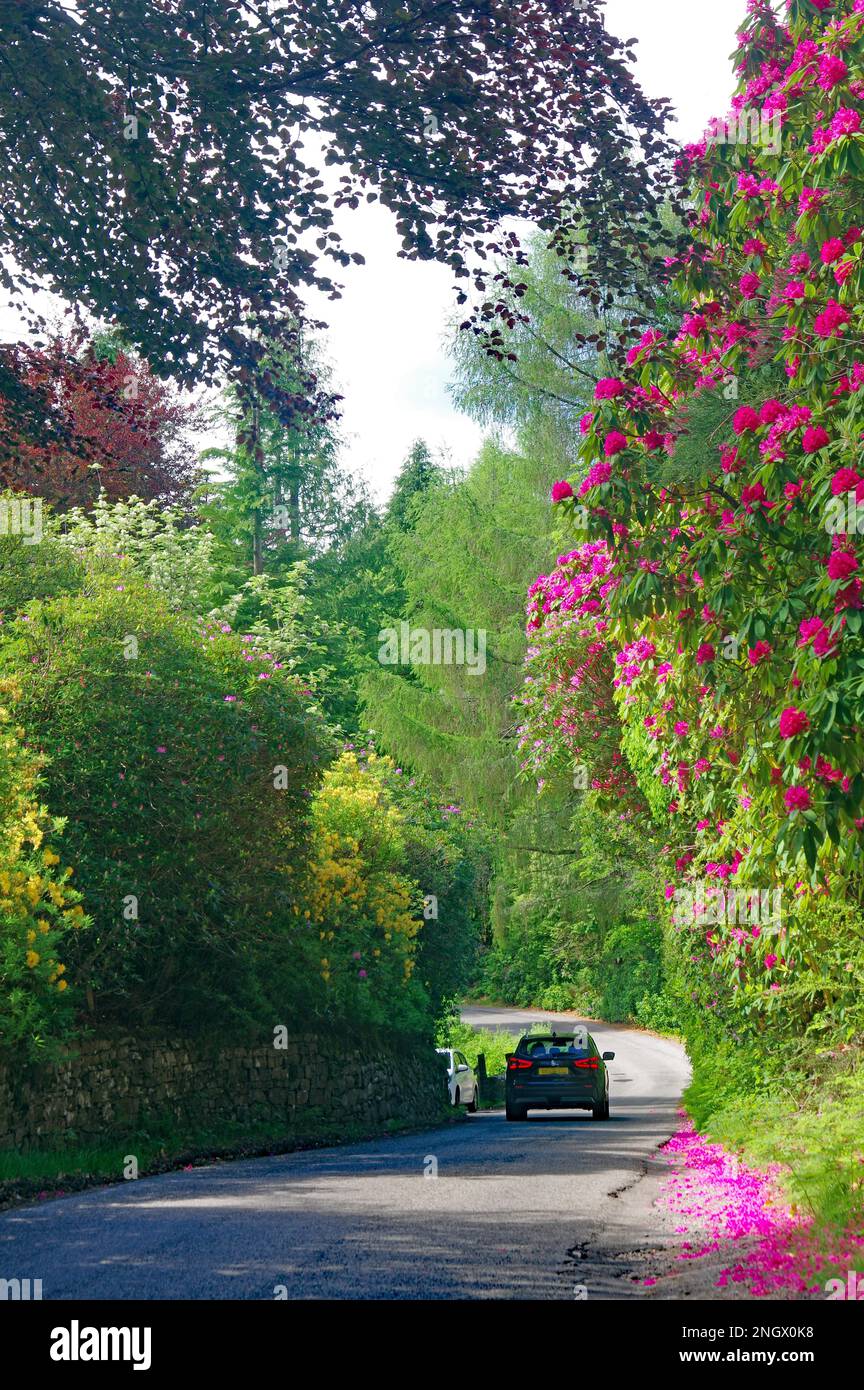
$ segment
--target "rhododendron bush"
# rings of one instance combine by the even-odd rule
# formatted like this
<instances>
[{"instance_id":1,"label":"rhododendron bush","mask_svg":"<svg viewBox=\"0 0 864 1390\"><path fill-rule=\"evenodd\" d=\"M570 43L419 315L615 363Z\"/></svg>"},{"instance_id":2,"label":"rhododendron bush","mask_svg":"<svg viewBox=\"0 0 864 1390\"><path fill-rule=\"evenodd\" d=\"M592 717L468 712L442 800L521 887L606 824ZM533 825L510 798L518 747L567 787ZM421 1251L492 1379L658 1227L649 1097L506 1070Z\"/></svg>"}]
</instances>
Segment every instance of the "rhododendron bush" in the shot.
<instances>
[{"instance_id":1,"label":"rhododendron bush","mask_svg":"<svg viewBox=\"0 0 864 1390\"><path fill-rule=\"evenodd\" d=\"M736 116L755 109L780 121L781 140L771 144L725 141L714 133L683 151L677 167L692 204L690 250L664 268L682 308L677 332L647 332L597 384L593 411L582 421L579 475L557 484L552 498L564 522L587 507L590 541L562 558L552 577L539 580L529 596L529 653L522 738L527 764L541 779L562 762L586 762L585 747L597 749L595 785L609 778L613 698L629 764L652 811L668 860L666 896L695 887L695 911L674 914L691 995L709 1009L732 997L757 1018L786 1009L795 969L822 968L807 957L822 899L860 903L864 817L864 646L862 642L864 489L864 167L864 0L815 6L796 0L781 11L752 0L735 59L740 82L732 104ZM737 890L745 912L705 914L705 884ZM768 924L752 907L751 891L783 889L783 911ZM864 950L854 930L833 966L860 979ZM828 1006L836 993L830 979L799 1004L798 1024ZM691 440L709 408L714 426L696 452Z\"/></svg>"},{"instance_id":2,"label":"rhododendron bush","mask_svg":"<svg viewBox=\"0 0 864 1390\"><path fill-rule=\"evenodd\" d=\"M631 791L635 782L620 753L621 726L612 696L611 667L605 634L609 626L607 600L618 581L608 549L603 542L586 545L560 557L552 575L539 577L529 592L528 650L526 682L518 700L528 719L520 741L523 770L535 769L542 777L553 769L584 769L584 786L608 790L624 785Z\"/></svg>"},{"instance_id":3,"label":"rhododendron bush","mask_svg":"<svg viewBox=\"0 0 864 1390\"><path fill-rule=\"evenodd\" d=\"M0 668L14 678L19 695L14 715L29 746L45 765L45 802L65 823L64 840L92 927L68 935L60 957L77 989L80 1020L200 1028L215 1020L244 1022L254 1015L271 984L290 976L298 954L284 924L293 902L279 868L302 852L309 806L323 748L298 679L250 636L169 609L157 592L120 565L115 575L89 573L85 591L38 600L0 626Z\"/></svg>"}]
</instances>

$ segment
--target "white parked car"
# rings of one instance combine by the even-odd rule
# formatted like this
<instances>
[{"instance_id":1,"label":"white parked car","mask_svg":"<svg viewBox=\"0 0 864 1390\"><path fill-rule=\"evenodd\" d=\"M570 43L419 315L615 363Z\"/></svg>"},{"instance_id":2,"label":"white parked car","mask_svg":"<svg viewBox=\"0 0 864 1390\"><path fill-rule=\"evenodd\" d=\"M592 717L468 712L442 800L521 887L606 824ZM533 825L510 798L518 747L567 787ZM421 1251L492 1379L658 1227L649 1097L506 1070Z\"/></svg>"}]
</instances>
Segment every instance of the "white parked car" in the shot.
<instances>
[{"instance_id":1,"label":"white parked car","mask_svg":"<svg viewBox=\"0 0 864 1390\"><path fill-rule=\"evenodd\" d=\"M438 1048L438 1053L446 1058L448 1070L448 1084L451 1103L455 1106L465 1104L469 1113L475 1113L479 1107L479 1086L476 1075L461 1052L452 1049Z\"/></svg>"}]
</instances>

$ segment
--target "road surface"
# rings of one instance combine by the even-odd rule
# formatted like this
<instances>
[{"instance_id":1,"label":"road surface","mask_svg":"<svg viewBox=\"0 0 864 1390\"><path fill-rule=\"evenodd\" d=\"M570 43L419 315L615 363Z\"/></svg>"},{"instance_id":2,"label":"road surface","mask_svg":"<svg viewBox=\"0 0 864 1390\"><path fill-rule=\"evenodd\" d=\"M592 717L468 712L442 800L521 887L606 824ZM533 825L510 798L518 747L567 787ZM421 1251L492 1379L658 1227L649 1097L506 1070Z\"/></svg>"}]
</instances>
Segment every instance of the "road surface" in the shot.
<instances>
[{"instance_id":1,"label":"road surface","mask_svg":"<svg viewBox=\"0 0 864 1390\"><path fill-rule=\"evenodd\" d=\"M43 1299L259 1299L288 1298L415 1299L574 1299L586 1284L592 1297L630 1298L639 1291L633 1272L653 1239L653 1200L663 1173L650 1157L677 1126L676 1108L689 1071L679 1046L638 1031L588 1024L602 1049L617 1052L610 1066L612 1119L595 1123L588 1112L537 1112L522 1124L507 1123L501 1111L470 1115L463 1123L336 1148L220 1164L148 1178L0 1214L0 1277L42 1278ZM514 1010L472 1008L464 1014L471 1022L518 1032L528 1019L550 1019L550 1015Z\"/></svg>"}]
</instances>

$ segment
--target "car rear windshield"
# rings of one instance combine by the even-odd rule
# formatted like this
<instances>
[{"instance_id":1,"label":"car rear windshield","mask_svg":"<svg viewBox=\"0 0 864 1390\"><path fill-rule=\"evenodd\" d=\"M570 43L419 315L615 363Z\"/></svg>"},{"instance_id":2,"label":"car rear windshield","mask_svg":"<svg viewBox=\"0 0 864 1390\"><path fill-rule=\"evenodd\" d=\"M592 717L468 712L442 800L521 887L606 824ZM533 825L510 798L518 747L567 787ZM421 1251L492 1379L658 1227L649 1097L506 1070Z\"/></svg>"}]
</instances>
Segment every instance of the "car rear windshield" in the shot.
<instances>
[{"instance_id":1,"label":"car rear windshield","mask_svg":"<svg viewBox=\"0 0 864 1390\"><path fill-rule=\"evenodd\" d=\"M523 1037L518 1044L517 1053L524 1055L550 1055L556 1053L571 1053L575 1055L592 1055L597 1051L590 1036L582 1034L577 1041L574 1035L553 1035L545 1036L536 1034Z\"/></svg>"}]
</instances>

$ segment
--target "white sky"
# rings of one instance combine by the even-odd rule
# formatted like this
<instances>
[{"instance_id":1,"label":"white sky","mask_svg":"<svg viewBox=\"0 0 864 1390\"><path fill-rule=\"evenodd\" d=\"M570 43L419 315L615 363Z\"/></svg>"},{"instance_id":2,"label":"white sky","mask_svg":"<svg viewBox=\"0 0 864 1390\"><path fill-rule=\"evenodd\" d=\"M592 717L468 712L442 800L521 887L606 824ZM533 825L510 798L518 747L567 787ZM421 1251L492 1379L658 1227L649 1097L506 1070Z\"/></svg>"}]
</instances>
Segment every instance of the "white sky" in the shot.
<instances>
[{"instance_id":1,"label":"white sky","mask_svg":"<svg viewBox=\"0 0 864 1390\"><path fill-rule=\"evenodd\" d=\"M446 392L450 365L443 344L444 328L455 307L452 273L444 266L401 260L392 216L374 203L345 214L339 222L348 249L362 252L367 264L337 272L345 288L341 301L309 304L314 314L327 322L326 348L335 369L335 385L344 395L342 429L344 440L343 461L350 469L365 473L379 499L386 497L395 474L415 438L422 436L433 449L443 451L454 465L467 466L480 445L482 429L452 409ZM747 10L743 0L606 0L606 27L621 38L636 37L637 77L649 96L668 96L678 113L677 134L684 139L698 139L711 116L726 113L733 85L729 55L735 47L735 30ZM0 304L0 336L7 340L20 335L15 314Z\"/></svg>"}]
</instances>

